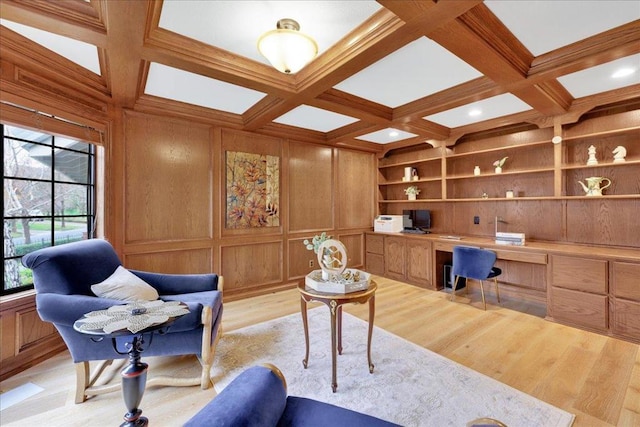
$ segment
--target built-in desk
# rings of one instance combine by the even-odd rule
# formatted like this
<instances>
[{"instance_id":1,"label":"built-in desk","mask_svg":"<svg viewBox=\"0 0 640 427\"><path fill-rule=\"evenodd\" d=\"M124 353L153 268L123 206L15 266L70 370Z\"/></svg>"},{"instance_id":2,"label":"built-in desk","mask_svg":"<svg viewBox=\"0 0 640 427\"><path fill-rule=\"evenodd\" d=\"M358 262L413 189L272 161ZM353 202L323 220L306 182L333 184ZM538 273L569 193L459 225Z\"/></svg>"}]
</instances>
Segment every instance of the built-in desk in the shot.
<instances>
[{"instance_id":1,"label":"built-in desk","mask_svg":"<svg viewBox=\"0 0 640 427\"><path fill-rule=\"evenodd\" d=\"M527 242L525 246L508 246L496 244L493 239L462 235L460 240L447 239L447 235L435 234L414 234L367 232L366 237L366 269L371 272L433 290L441 290L444 286L444 264L451 264L453 247L457 245L477 246L495 251L498 259L496 265L504 271L499 278L501 295L546 304L547 319L633 341L640 342L640 249L622 249L548 242Z\"/></svg>"}]
</instances>

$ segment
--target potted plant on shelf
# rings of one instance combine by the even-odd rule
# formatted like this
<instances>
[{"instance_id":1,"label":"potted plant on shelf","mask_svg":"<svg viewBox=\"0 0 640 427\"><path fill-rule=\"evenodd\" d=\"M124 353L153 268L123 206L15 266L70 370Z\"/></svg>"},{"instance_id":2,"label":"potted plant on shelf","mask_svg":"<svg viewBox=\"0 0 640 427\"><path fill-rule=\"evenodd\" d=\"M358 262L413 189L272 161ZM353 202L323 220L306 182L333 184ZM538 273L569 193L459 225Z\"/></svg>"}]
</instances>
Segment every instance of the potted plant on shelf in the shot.
<instances>
[{"instance_id":1,"label":"potted plant on shelf","mask_svg":"<svg viewBox=\"0 0 640 427\"><path fill-rule=\"evenodd\" d=\"M419 190L417 186L410 186L404 190L405 194L408 196L408 200L416 200L417 196L420 192L420 188Z\"/></svg>"},{"instance_id":2,"label":"potted plant on shelf","mask_svg":"<svg viewBox=\"0 0 640 427\"><path fill-rule=\"evenodd\" d=\"M505 163L508 158L508 155L507 157L503 157L503 158L494 162L493 164L495 167L495 173L497 174L502 173L502 167Z\"/></svg>"}]
</instances>

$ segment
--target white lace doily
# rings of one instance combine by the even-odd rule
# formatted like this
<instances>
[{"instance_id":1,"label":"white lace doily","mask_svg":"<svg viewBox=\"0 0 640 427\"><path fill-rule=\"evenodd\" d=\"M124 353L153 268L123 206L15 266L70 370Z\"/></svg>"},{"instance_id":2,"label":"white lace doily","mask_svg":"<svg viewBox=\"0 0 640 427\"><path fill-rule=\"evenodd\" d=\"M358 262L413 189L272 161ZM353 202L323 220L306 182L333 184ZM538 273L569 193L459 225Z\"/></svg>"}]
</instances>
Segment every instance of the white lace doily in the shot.
<instances>
[{"instance_id":1,"label":"white lace doily","mask_svg":"<svg viewBox=\"0 0 640 427\"><path fill-rule=\"evenodd\" d=\"M174 317L178 317L189 313L188 308L183 303L176 301L169 301L156 300L152 301L141 301L129 304L113 306L105 310L94 311L86 314L76 325L77 329L81 331L97 331L101 330L108 334L121 330L127 329L132 333L136 333L149 327L163 323Z\"/></svg>"}]
</instances>

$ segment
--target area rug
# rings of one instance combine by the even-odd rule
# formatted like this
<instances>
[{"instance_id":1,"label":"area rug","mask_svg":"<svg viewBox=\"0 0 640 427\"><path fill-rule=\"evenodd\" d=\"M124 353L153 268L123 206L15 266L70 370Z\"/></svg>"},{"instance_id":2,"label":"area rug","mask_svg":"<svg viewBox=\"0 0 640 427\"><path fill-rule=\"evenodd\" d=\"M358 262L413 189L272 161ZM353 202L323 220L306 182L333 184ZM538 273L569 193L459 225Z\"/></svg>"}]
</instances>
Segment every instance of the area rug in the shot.
<instances>
[{"instance_id":1,"label":"area rug","mask_svg":"<svg viewBox=\"0 0 640 427\"><path fill-rule=\"evenodd\" d=\"M369 414L405 426L465 426L469 421L483 417L495 418L510 426L553 427L572 426L573 415L376 327L373 332L372 355L375 371L370 375L367 363L367 323L347 313L343 314L343 353L338 356L337 371L338 388L336 394L331 391L331 364L329 312L324 306L309 311L310 356L308 368L304 369L302 364L305 348L301 314L295 314L226 333L219 343L212 375L218 393L247 367L263 363L272 363L282 371L287 381L289 395L308 397Z\"/></svg>"}]
</instances>

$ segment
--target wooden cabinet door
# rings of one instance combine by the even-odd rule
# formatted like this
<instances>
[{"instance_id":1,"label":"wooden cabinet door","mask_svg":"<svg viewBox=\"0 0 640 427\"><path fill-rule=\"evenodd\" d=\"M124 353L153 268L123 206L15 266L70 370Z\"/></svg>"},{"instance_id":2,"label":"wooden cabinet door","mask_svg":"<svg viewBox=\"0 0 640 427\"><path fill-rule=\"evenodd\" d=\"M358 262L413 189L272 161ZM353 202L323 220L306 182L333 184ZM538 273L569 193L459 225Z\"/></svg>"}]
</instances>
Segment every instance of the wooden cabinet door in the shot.
<instances>
[{"instance_id":1,"label":"wooden cabinet door","mask_svg":"<svg viewBox=\"0 0 640 427\"><path fill-rule=\"evenodd\" d=\"M608 296L604 295L599 295L572 290L553 287L551 290L551 309L554 320L572 325L602 332L606 331L608 327Z\"/></svg>"},{"instance_id":2,"label":"wooden cabinet door","mask_svg":"<svg viewBox=\"0 0 640 427\"><path fill-rule=\"evenodd\" d=\"M612 304L612 315L611 326L614 334L630 338L636 341L640 341L640 302L614 298Z\"/></svg>"},{"instance_id":3,"label":"wooden cabinet door","mask_svg":"<svg viewBox=\"0 0 640 427\"><path fill-rule=\"evenodd\" d=\"M385 268L384 255L367 252L365 262L365 270L371 274L383 276L385 273Z\"/></svg>"},{"instance_id":4,"label":"wooden cabinet door","mask_svg":"<svg viewBox=\"0 0 640 427\"><path fill-rule=\"evenodd\" d=\"M407 281L418 286L431 289L432 288L431 281L432 268L431 267L431 243L428 241L423 241L408 239L406 246L407 263L406 270Z\"/></svg>"},{"instance_id":5,"label":"wooden cabinet door","mask_svg":"<svg viewBox=\"0 0 640 427\"><path fill-rule=\"evenodd\" d=\"M615 297L633 300L640 302L640 263L618 262L612 262L612 292Z\"/></svg>"},{"instance_id":6,"label":"wooden cabinet door","mask_svg":"<svg viewBox=\"0 0 640 427\"><path fill-rule=\"evenodd\" d=\"M406 278L406 272L405 268L406 264L406 256L405 252L406 246L404 238L386 236L385 241L385 276L394 279L404 281Z\"/></svg>"}]
</instances>

